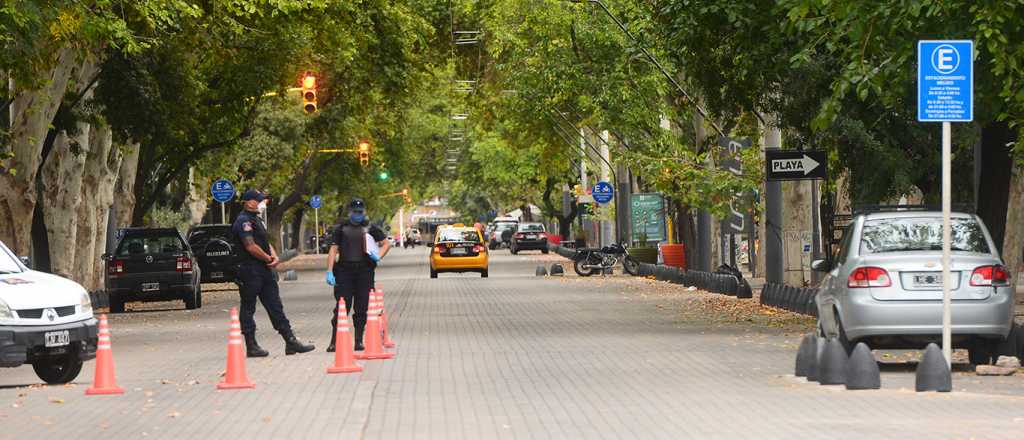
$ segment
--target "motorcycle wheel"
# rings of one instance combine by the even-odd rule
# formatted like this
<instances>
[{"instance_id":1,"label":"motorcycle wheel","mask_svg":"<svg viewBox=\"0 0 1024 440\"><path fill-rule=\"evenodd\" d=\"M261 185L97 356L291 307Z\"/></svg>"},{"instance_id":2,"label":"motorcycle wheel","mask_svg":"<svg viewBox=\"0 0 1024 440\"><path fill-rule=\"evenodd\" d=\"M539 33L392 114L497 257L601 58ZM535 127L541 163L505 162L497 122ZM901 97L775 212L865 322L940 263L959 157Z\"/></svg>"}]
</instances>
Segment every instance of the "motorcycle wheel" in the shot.
<instances>
[{"instance_id":1,"label":"motorcycle wheel","mask_svg":"<svg viewBox=\"0 0 1024 440\"><path fill-rule=\"evenodd\" d=\"M587 264L587 259L583 258L584 259L579 259L575 261L573 266L574 270L579 276L586 277L590 276L594 274L593 269L585 269L583 266Z\"/></svg>"},{"instance_id":2,"label":"motorcycle wheel","mask_svg":"<svg viewBox=\"0 0 1024 440\"><path fill-rule=\"evenodd\" d=\"M633 276L638 276L639 274L640 263L631 257L632 256L626 255L623 261L623 267L627 273Z\"/></svg>"}]
</instances>

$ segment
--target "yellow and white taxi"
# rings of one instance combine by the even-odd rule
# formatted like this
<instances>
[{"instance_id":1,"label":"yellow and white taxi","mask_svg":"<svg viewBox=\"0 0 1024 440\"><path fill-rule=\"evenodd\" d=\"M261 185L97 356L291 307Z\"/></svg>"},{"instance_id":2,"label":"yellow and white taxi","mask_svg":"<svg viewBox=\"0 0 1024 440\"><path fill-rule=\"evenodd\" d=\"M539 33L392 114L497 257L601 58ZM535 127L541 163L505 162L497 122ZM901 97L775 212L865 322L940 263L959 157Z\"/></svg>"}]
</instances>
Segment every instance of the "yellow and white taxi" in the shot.
<instances>
[{"instance_id":1,"label":"yellow and white taxi","mask_svg":"<svg viewBox=\"0 0 1024 440\"><path fill-rule=\"evenodd\" d=\"M481 234L477 229L460 224L440 226L437 230L430 256L430 278L437 278L439 272L478 272L483 277L488 277L488 251Z\"/></svg>"}]
</instances>

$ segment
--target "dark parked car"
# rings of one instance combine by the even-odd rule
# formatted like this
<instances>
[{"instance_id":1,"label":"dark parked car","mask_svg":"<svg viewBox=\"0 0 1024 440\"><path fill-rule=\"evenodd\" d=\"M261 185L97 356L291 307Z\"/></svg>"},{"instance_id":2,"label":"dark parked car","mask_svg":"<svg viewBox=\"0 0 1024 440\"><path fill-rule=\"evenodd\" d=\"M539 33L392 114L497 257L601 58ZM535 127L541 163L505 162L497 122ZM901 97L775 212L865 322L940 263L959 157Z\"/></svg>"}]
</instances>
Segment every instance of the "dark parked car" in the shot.
<instances>
[{"instance_id":1,"label":"dark parked car","mask_svg":"<svg viewBox=\"0 0 1024 440\"><path fill-rule=\"evenodd\" d=\"M127 301L154 301L183 300L187 309L196 309L202 306L202 295L200 281L201 270L191 249L176 228L128 228L119 231L114 254L104 254L107 266L105 285L109 298L111 313L123 312Z\"/></svg>"},{"instance_id":2,"label":"dark parked car","mask_svg":"<svg viewBox=\"0 0 1024 440\"><path fill-rule=\"evenodd\" d=\"M201 275L200 279L202 283L221 282L232 282L236 279L235 263L237 259L238 251L232 244L230 236L231 225L221 224L199 225L189 229L187 240L198 261Z\"/></svg>"},{"instance_id":3,"label":"dark parked car","mask_svg":"<svg viewBox=\"0 0 1024 440\"><path fill-rule=\"evenodd\" d=\"M519 223L515 233L511 236L510 250L512 254L516 254L520 251L525 250L540 250L545 254L549 253L548 246L548 236L544 224L540 223Z\"/></svg>"}]
</instances>

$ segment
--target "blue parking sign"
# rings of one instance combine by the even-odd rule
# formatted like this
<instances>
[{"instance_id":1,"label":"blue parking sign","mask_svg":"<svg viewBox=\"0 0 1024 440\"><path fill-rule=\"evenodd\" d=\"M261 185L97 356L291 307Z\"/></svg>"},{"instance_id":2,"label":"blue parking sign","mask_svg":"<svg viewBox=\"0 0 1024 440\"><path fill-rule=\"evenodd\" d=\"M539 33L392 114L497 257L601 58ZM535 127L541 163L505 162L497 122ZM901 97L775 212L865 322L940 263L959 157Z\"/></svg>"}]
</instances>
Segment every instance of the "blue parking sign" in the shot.
<instances>
[{"instance_id":1,"label":"blue parking sign","mask_svg":"<svg viewBox=\"0 0 1024 440\"><path fill-rule=\"evenodd\" d=\"M320 195L313 195L310 200L309 203L310 206L315 209L319 209L322 205L322 199Z\"/></svg>"},{"instance_id":2,"label":"blue parking sign","mask_svg":"<svg viewBox=\"0 0 1024 440\"><path fill-rule=\"evenodd\" d=\"M225 179L219 179L211 184L211 194L216 202L225 203L231 201L235 196L235 188L231 182Z\"/></svg>"},{"instance_id":3,"label":"blue parking sign","mask_svg":"<svg viewBox=\"0 0 1024 440\"><path fill-rule=\"evenodd\" d=\"M943 41L918 41L918 120L922 122L969 122L973 120L973 40L945 40Z\"/></svg>"},{"instance_id":4,"label":"blue parking sign","mask_svg":"<svg viewBox=\"0 0 1024 440\"><path fill-rule=\"evenodd\" d=\"M606 204L612 201L614 196L614 190L611 184L602 180L596 184L591 191L594 199L598 204Z\"/></svg>"}]
</instances>

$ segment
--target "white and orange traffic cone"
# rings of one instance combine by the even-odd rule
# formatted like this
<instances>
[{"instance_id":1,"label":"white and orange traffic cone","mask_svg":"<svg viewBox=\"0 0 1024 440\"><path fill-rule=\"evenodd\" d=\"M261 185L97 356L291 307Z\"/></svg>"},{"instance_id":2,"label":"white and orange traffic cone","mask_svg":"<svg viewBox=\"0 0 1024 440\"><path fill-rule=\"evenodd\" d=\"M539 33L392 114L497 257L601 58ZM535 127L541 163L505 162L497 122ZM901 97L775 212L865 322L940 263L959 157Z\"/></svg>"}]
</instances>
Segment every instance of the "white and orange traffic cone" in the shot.
<instances>
[{"instance_id":1,"label":"white and orange traffic cone","mask_svg":"<svg viewBox=\"0 0 1024 440\"><path fill-rule=\"evenodd\" d=\"M344 299L338 300L336 332L335 338L336 344L334 365L327 367L327 373L331 374L361 372L363 367L355 363L355 358L352 339L350 334L348 318L345 306Z\"/></svg>"},{"instance_id":2,"label":"white and orange traffic cone","mask_svg":"<svg viewBox=\"0 0 1024 440\"><path fill-rule=\"evenodd\" d=\"M374 291L371 291L369 300L366 326L364 334L364 351L355 355L356 359L365 360L391 359L396 355L385 351L383 346L382 333L380 322L380 307Z\"/></svg>"},{"instance_id":3,"label":"white and orange traffic cone","mask_svg":"<svg viewBox=\"0 0 1024 440\"><path fill-rule=\"evenodd\" d=\"M113 359L110 332L107 316L104 314L100 316L98 334L98 339L96 353L96 359L93 386L84 391L86 395L100 395L123 394L124 390L116 384L114 360Z\"/></svg>"},{"instance_id":4,"label":"white and orange traffic cone","mask_svg":"<svg viewBox=\"0 0 1024 440\"><path fill-rule=\"evenodd\" d=\"M390 338L389 331L389 322L384 299L384 291L379 288L376 291L377 299L380 309L380 317L383 342L383 346L386 348L394 348L397 344Z\"/></svg>"},{"instance_id":5,"label":"white and orange traffic cone","mask_svg":"<svg viewBox=\"0 0 1024 440\"><path fill-rule=\"evenodd\" d=\"M246 372L246 355L242 347L243 343L243 337L241 331L238 312L237 308L232 307L230 314L231 319L228 337L227 356L226 371L223 380L217 384L217 389L225 390L230 389L237 389L254 388L255 384L250 381Z\"/></svg>"}]
</instances>

